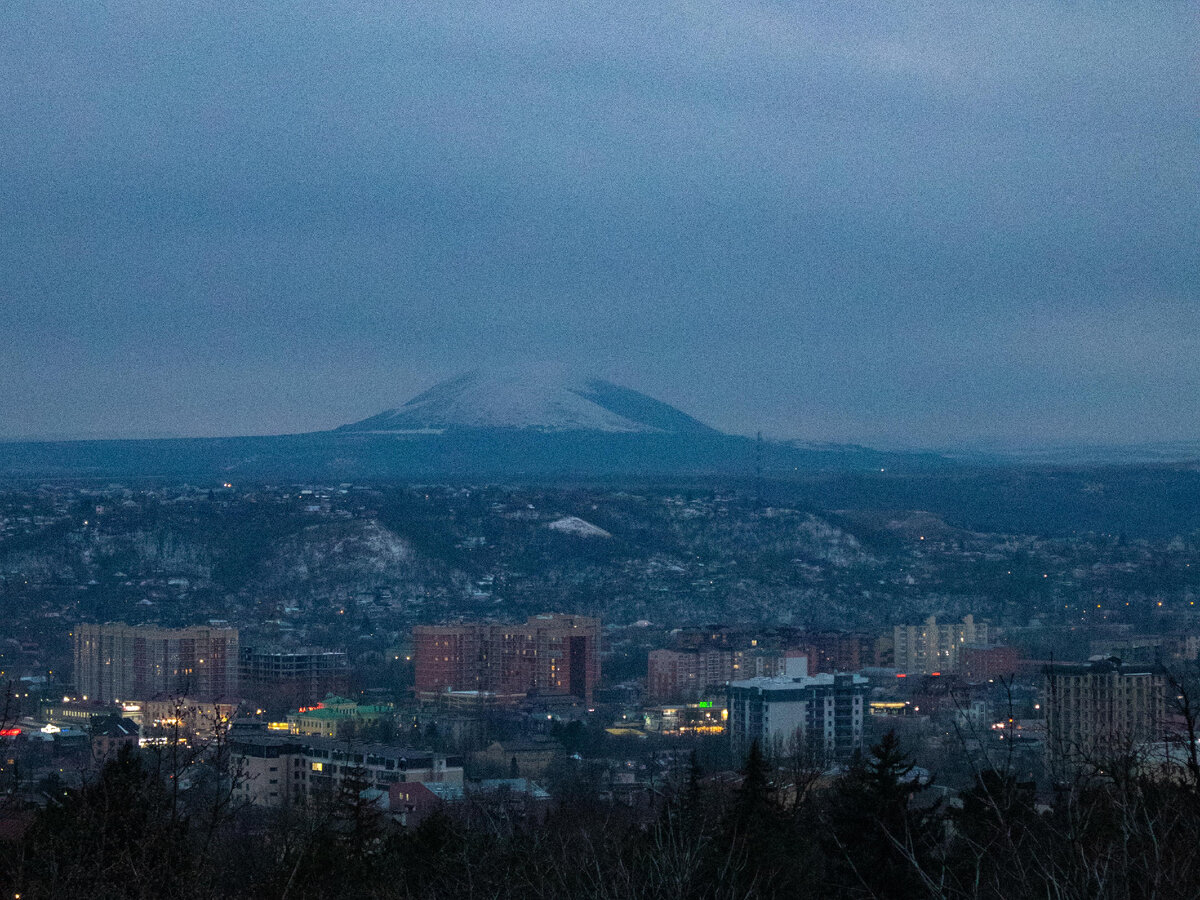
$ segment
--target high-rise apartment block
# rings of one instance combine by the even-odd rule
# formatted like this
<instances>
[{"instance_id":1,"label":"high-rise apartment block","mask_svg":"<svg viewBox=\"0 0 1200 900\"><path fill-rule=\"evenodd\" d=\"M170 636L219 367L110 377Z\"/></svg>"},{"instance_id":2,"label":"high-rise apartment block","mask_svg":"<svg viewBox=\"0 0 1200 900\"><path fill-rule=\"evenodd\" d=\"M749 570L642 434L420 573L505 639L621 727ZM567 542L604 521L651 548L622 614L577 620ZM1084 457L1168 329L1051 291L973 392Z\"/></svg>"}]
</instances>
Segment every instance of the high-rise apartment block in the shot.
<instances>
[{"instance_id":1,"label":"high-rise apartment block","mask_svg":"<svg viewBox=\"0 0 1200 900\"><path fill-rule=\"evenodd\" d=\"M930 674L955 671L958 667L962 649L968 645L982 645L988 643L989 631L987 623L976 623L972 615L966 615L962 623L939 624L935 616L930 616L923 625L908 626L898 625L894 627L894 666L901 671L912 674Z\"/></svg>"},{"instance_id":2,"label":"high-rise apartment block","mask_svg":"<svg viewBox=\"0 0 1200 900\"><path fill-rule=\"evenodd\" d=\"M239 682L243 696L255 705L274 710L292 709L312 705L327 695L345 695L349 690L349 664L345 653L318 649L283 650L248 647L243 646L240 651L239 668Z\"/></svg>"},{"instance_id":3,"label":"high-rise apartment block","mask_svg":"<svg viewBox=\"0 0 1200 900\"><path fill-rule=\"evenodd\" d=\"M1043 668L1043 703L1046 719L1046 748L1051 764L1060 768L1089 764L1103 765L1115 759L1141 753L1150 744L1162 738L1166 712L1165 699L1166 677L1164 670L1158 665L1129 665L1116 658L1093 659L1084 665L1054 665Z\"/></svg>"},{"instance_id":4,"label":"high-rise apartment block","mask_svg":"<svg viewBox=\"0 0 1200 900\"><path fill-rule=\"evenodd\" d=\"M714 689L723 690L726 683L734 678L734 651L720 647L678 651L662 649L649 652L648 659L647 694L649 699L667 701L699 699Z\"/></svg>"},{"instance_id":5,"label":"high-rise apartment block","mask_svg":"<svg viewBox=\"0 0 1200 900\"><path fill-rule=\"evenodd\" d=\"M783 651L754 648L746 649L733 649L725 647L702 647L694 649L672 650L666 649L651 651L648 656L647 687L647 700L665 702L694 701L713 694L723 694L728 681L758 677L772 677L784 673L787 658L805 655L800 651Z\"/></svg>"},{"instance_id":6,"label":"high-rise apartment block","mask_svg":"<svg viewBox=\"0 0 1200 900\"><path fill-rule=\"evenodd\" d=\"M804 748L828 758L845 758L862 746L864 714L868 681L865 677L848 673L807 675L804 657L788 659L786 674L772 678L764 677L732 682L727 686L728 722L734 752L744 754L755 739L767 753Z\"/></svg>"},{"instance_id":7,"label":"high-rise apartment block","mask_svg":"<svg viewBox=\"0 0 1200 900\"><path fill-rule=\"evenodd\" d=\"M203 626L173 629L147 625L108 624L78 624L73 631L75 680L78 693L90 701L103 702L127 699L147 699L159 696L184 696L204 701L227 700L237 698L239 648L237 628Z\"/></svg>"},{"instance_id":8,"label":"high-rise apartment block","mask_svg":"<svg viewBox=\"0 0 1200 900\"><path fill-rule=\"evenodd\" d=\"M533 693L568 695L590 702L599 677L600 621L594 618L557 614L535 615L521 625L496 625L469 623L440 626L418 626L413 629L416 692L427 698L446 691L481 691L501 697L514 697Z\"/></svg>"}]
</instances>

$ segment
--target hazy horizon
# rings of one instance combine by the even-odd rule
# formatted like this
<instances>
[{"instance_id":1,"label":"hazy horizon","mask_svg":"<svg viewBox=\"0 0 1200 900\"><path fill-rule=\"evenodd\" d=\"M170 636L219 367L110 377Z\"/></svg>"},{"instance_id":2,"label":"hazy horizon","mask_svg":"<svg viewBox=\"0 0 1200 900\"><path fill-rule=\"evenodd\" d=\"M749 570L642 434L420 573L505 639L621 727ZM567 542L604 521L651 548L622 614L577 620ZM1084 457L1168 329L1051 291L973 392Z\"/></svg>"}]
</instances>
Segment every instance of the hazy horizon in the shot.
<instances>
[{"instance_id":1,"label":"hazy horizon","mask_svg":"<svg viewBox=\"0 0 1200 900\"><path fill-rule=\"evenodd\" d=\"M978 438L943 444L905 444L881 439L870 444L874 449L901 451L910 450L973 453L1053 453L1057 451L1086 450L1157 449L1168 453L1172 450L1191 452L1200 448L1200 441L1156 441L1150 440L1102 443L1065 440L1025 441ZM327 431L352 422L361 417L334 422L324 427L278 432L252 431L221 434L170 432L130 433L119 435L103 432L84 433L67 431L40 435L0 437L0 442L40 442L118 440L136 440L280 436ZM425 386L422 390L456 380L463 375L480 371L484 373L499 371L508 374L520 373L523 366L535 371L547 367L566 380L577 382L602 377L593 373L569 373L561 365L541 363L532 366L526 361L515 366L510 364L495 370L465 370ZM762 431L764 438L771 440L839 444L856 443L848 441L828 441ZM713 426L728 434L754 437L758 430L731 430ZM406 398L397 407L419 395L419 391ZM705 425L714 424L700 419ZM372 414L384 411L373 409Z\"/></svg>"}]
</instances>

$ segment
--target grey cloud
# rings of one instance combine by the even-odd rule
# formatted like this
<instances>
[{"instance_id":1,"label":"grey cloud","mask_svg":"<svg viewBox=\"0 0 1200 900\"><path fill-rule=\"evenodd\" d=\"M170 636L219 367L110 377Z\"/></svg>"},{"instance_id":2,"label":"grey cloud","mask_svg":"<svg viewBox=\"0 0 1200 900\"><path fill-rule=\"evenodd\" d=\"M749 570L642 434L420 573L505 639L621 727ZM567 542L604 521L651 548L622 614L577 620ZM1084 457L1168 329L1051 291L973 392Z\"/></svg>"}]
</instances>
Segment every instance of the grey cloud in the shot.
<instances>
[{"instance_id":1,"label":"grey cloud","mask_svg":"<svg viewBox=\"0 0 1200 900\"><path fill-rule=\"evenodd\" d=\"M0 147L0 330L9 335L0 435L50 433L67 417L83 431L255 432L326 427L395 402L455 368L521 353L570 359L661 395L719 426L800 437L930 444L1042 433L1057 439L1127 438L1188 437L1200 403L1179 390L1198 374L1187 311L1198 301L1195 9L1182 3L1149 6L749 3L583 4L8 3L0 10Z\"/></svg>"}]
</instances>

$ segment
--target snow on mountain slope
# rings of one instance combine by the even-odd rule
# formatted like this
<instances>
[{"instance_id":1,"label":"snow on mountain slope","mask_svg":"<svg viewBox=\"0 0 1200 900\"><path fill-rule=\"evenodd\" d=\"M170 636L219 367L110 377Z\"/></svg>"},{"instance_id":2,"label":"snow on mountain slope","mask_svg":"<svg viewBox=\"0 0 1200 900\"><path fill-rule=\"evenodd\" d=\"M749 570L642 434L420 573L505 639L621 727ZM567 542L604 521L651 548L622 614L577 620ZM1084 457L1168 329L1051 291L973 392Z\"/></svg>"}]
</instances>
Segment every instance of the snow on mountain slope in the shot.
<instances>
[{"instance_id":1,"label":"snow on mountain slope","mask_svg":"<svg viewBox=\"0 0 1200 900\"><path fill-rule=\"evenodd\" d=\"M476 371L439 383L401 406L338 429L342 431L395 432L441 431L451 429L519 428L546 431L596 431L614 433L716 433L713 429L669 405L638 392L595 378L575 379L553 373L526 370L491 373Z\"/></svg>"},{"instance_id":2,"label":"snow on mountain slope","mask_svg":"<svg viewBox=\"0 0 1200 900\"><path fill-rule=\"evenodd\" d=\"M611 533L583 519L573 516L566 516L548 524L546 527L553 530L582 537L612 538Z\"/></svg>"}]
</instances>

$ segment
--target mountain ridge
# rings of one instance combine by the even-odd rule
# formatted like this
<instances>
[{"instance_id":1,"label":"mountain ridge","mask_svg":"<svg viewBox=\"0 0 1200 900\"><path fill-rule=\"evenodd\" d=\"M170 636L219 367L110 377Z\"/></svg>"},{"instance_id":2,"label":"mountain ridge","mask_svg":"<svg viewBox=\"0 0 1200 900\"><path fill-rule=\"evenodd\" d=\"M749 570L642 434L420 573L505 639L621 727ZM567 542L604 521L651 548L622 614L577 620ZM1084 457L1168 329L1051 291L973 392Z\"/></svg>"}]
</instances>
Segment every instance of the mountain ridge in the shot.
<instances>
[{"instance_id":1,"label":"mountain ridge","mask_svg":"<svg viewBox=\"0 0 1200 900\"><path fill-rule=\"evenodd\" d=\"M724 433L653 397L597 377L578 378L547 370L494 373L470 372L436 384L396 408L329 430L277 436L0 444L0 478L99 478L149 476L233 480L290 478L358 482L379 479L559 479L707 477L794 477L802 473L845 471L891 472L896 465L918 470L946 464L937 454L880 452L857 446L811 449Z\"/></svg>"}]
</instances>

